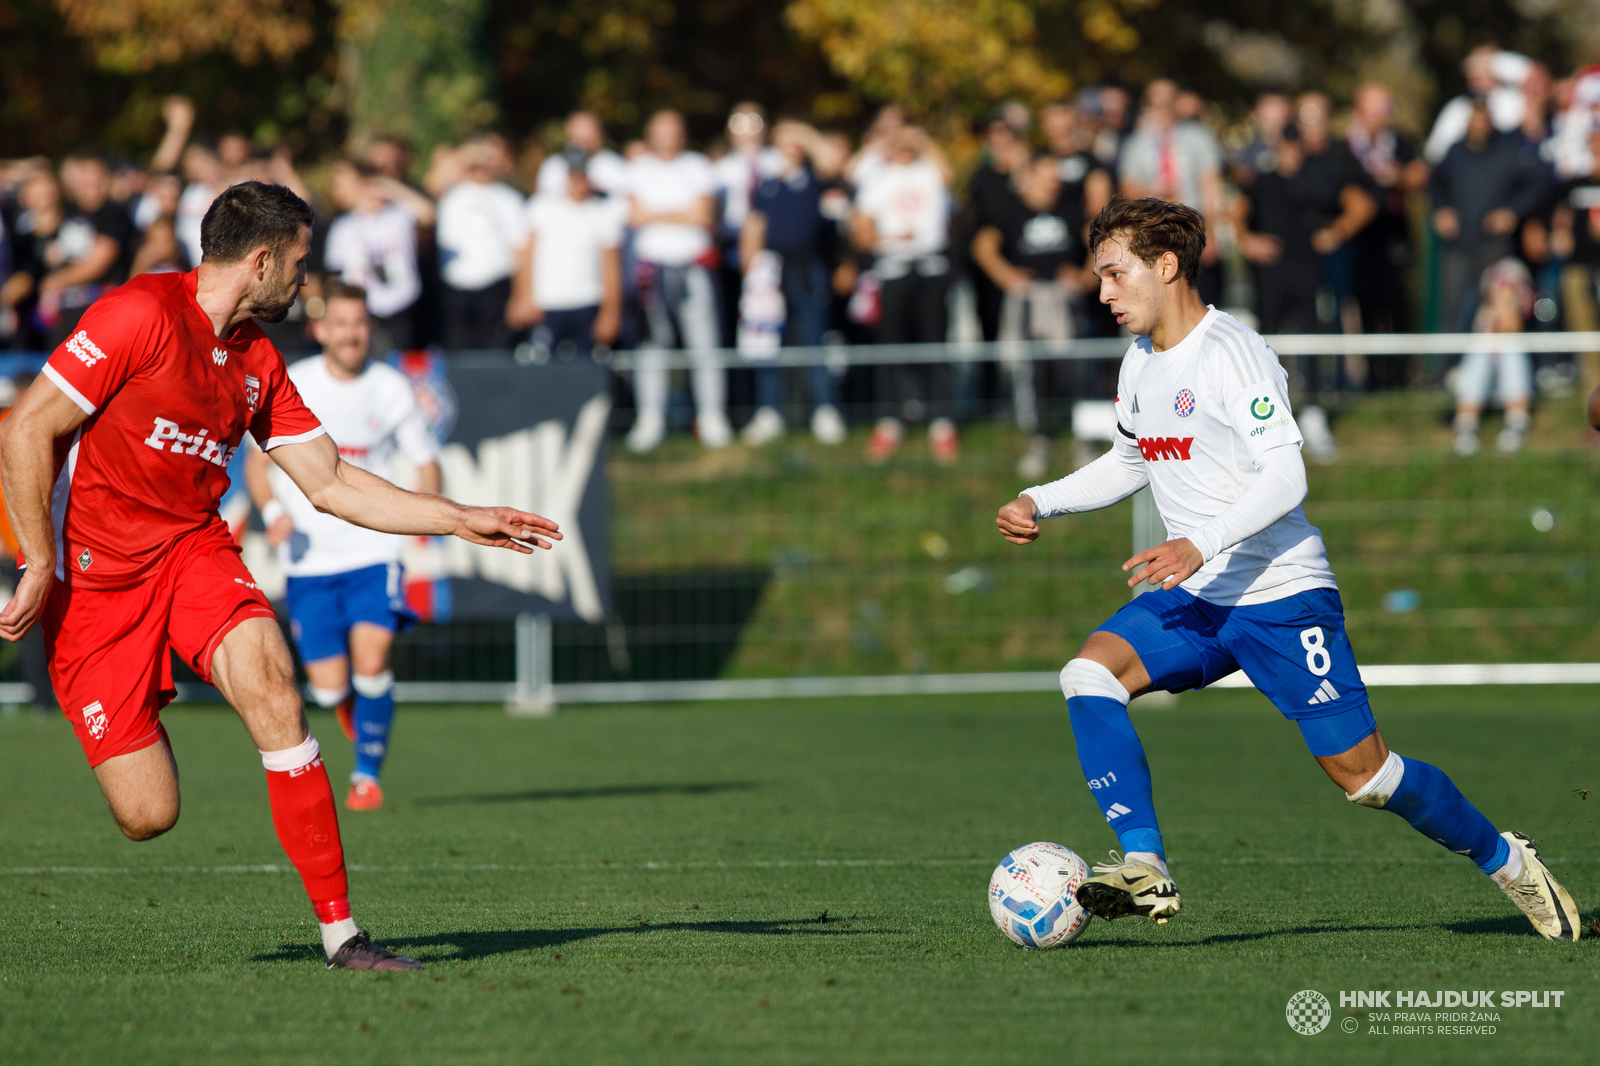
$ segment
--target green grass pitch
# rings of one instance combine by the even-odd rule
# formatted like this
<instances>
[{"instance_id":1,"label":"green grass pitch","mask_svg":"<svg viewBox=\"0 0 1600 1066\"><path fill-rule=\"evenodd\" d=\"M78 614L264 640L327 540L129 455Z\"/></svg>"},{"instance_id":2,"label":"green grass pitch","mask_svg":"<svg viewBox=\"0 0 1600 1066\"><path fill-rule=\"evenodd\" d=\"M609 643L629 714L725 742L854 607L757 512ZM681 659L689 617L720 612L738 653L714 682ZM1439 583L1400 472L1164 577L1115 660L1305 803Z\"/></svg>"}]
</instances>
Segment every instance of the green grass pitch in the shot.
<instances>
[{"instance_id":1,"label":"green grass pitch","mask_svg":"<svg viewBox=\"0 0 1600 1066\"><path fill-rule=\"evenodd\" d=\"M510 720L491 708L401 708L383 812L342 816L357 918L383 942L423 958L421 974L331 973L314 958L312 914L272 835L260 762L237 720L220 709L178 708L166 716L183 773L184 816L168 837L135 846L118 835L64 721L0 720L0 929L0 1063L981 1063L1002 1061L1591 1063L1600 1039L1596 941L1545 943L1468 862L1415 835L1399 818L1349 805L1304 752L1297 731L1251 690L1186 694L1173 708L1134 709L1151 761L1184 913L1165 929L1146 922L1093 923L1075 946L1041 953L1014 948L991 926L984 893L990 869L1009 847L1052 838L1098 860L1113 842L1081 781L1059 696L1000 696L570 709L547 721ZM1500 827L1530 831L1588 914L1600 903L1600 746L1592 688L1377 690L1378 719L1396 750L1439 763ZM1560 1009L1504 1008L1490 1036L1344 1033L1339 990L1564 990ZM1301 1037L1284 1020L1288 998L1314 988L1334 1000L1333 1025ZM329 716L315 719L337 783L350 760Z\"/></svg>"}]
</instances>

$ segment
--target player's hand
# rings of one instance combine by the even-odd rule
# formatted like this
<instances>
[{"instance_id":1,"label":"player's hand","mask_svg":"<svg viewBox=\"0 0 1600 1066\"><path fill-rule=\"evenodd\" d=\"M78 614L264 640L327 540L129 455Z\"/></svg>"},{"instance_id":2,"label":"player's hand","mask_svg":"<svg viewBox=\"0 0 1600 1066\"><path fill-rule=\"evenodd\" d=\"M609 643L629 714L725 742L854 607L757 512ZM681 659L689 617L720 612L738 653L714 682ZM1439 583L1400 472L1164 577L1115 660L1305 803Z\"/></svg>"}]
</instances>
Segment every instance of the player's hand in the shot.
<instances>
[{"instance_id":1,"label":"player's hand","mask_svg":"<svg viewBox=\"0 0 1600 1066\"><path fill-rule=\"evenodd\" d=\"M1500 236L1512 233L1517 228L1518 216L1514 210L1508 207L1501 207L1490 211L1485 216L1482 224L1484 232L1491 235Z\"/></svg>"},{"instance_id":2,"label":"player's hand","mask_svg":"<svg viewBox=\"0 0 1600 1066\"><path fill-rule=\"evenodd\" d=\"M275 548L287 541L294 531L293 520L287 515L279 515L266 529L265 536L269 545Z\"/></svg>"},{"instance_id":3,"label":"player's hand","mask_svg":"<svg viewBox=\"0 0 1600 1066\"><path fill-rule=\"evenodd\" d=\"M1455 240L1460 234L1460 215L1454 208L1445 207L1435 211L1433 218L1435 230L1441 239L1449 241Z\"/></svg>"},{"instance_id":4,"label":"player's hand","mask_svg":"<svg viewBox=\"0 0 1600 1066\"><path fill-rule=\"evenodd\" d=\"M463 507L454 535L469 542L494 547L501 547L530 555L535 547L547 549L552 547L552 541L563 539L555 522L537 515L508 508Z\"/></svg>"},{"instance_id":5,"label":"player's hand","mask_svg":"<svg viewBox=\"0 0 1600 1066\"><path fill-rule=\"evenodd\" d=\"M1036 522L1037 506L1031 497L1023 495L1001 507L997 515L996 523L1003 537L1011 543L1022 545L1030 543L1038 538L1040 531Z\"/></svg>"},{"instance_id":6,"label":"player's hand","mask_svg":"<svg viewBox=\"0 0 1600 1066\"><path fill-rule=\"evenodd\" d=\"M0 613L0 638L14 642L21 640L40 617L54 580L54 574L47 568L29 566L24 571L13 598Z\"/></svg>"},{"instance_id":7,"label":"player's hand","mask_svg":"<svg viewBox=\"0 0 1600 1066\"><path fill-rule=\"evenodd\" d=\"M1122 571L1127 572L1142 566L1127 582L1130 589L1144 580L1168 590L1190 577L1204 565L1204 560L1198 548L1188 538L1179 538L1139 553L1123 564Z\"/></svg>"}]
</instances>

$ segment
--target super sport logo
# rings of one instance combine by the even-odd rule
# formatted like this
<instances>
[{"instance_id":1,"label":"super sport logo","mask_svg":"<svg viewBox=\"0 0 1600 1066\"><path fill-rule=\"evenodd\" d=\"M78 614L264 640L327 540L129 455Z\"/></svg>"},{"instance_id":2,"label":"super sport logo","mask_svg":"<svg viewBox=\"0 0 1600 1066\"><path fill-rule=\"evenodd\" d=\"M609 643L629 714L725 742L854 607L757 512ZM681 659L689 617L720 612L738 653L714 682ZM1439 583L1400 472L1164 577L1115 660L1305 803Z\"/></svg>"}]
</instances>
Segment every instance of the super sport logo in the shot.
<instances>
[{"instance_id":1,"label":"super sport logo","mask_svg":"<svg viewBox=\"0 0 1600 1066\"><path fill-rule=\"evenodd\" d=\"M1146 461L1173 460L1189 461L1190 451L1194 438L1158 437L1146 438L1136 438L1142 456Z\"/></svg>"},{"instance_id":2,"label":"super sport logo","mask_svg":"<svg viewBox=\"0 0 1600 1066\"><path fill-rule=\"evenodd\" d=\"M178 423L156 416L152 433L142 442L158 451L164 451L170 446L171 454L198 455L203 460L217 466L226 468L237 450L236 446L230 447L213 437L209 437L210 430L202 429L193 434L186 434L182 432Z\"/></svg>"},{"instance_id":3,"label":"super sport logo","mask_svg":"<svg viewBox=\"0 0 1600 1066\"><path fill-rule=\"evenodd\" d=\"M84 330L80 330L65 342L66 349L89 367L93 367L97 362L107 358L106 354L92 341Z\"/></svg>"}]
</instances>

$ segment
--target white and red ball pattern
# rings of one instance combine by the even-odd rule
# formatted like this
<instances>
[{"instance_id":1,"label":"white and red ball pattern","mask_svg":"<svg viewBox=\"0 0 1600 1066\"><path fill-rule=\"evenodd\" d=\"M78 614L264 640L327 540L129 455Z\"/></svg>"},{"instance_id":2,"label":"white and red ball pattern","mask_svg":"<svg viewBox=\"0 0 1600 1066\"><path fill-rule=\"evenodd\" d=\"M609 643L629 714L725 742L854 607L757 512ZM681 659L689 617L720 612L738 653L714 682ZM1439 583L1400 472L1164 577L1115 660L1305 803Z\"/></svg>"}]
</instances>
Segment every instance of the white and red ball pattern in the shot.
<instances>
[{"instance_id":1,"label":"white and red ball pattern","mask_svg":"<svg viewBox=\"0 0 1600 1066\"><path fill-rule=\"evenodd\" d=\"M1041 949L1068 944L1083 932L1091 917L1076 901L1074 892L1090 874L1089 866L1074 851L1053 842L1034 842L1015 849L1001 860L990 879L989 898L991 916L1002 933L1019 946Z\"/></svg>"}]
</instances>

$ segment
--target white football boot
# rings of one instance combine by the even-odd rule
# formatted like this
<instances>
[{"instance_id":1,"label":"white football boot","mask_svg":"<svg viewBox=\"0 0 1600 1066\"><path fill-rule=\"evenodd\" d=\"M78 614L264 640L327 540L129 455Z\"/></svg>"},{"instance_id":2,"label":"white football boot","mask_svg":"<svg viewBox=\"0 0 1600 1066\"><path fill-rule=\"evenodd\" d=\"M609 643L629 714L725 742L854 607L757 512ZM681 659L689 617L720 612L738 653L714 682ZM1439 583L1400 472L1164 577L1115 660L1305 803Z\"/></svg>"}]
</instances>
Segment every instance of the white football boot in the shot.
<instances>
[{"instance_id":1,"label":"white football boot","mask_svg":"<svg viewBox=\"0 0 1600 1066\"><path fill-rule=\"evenodd\" d=\"M1522 858L1522 869L1516 878L1503 884L1496 878L1496 883L1527 917L1540 935L1548 939L1562 941L1577 941L1582 933L1579 911L1570 894L1555 880L1541 860L1531 838L1520 832L1509 831L1500 834Z\"/></svg>"},{"instance_id":2,"label":"white football boot","mask_svg":"<svg viewBox=\"0 0 1600 1066\"><path fill-rule=\"evenodd\" d=\"M1172 879L1158 868L1137 859L1125 859L1113 849L1108 863L1093 865L1093 871L1097 876L1085 880L1076 891L1076 899L1085 910L1102 919L1111 920L1130 915L1145 916L1162 925L1181 910L1181 899Z\"/></svg>"}]
</instances>

